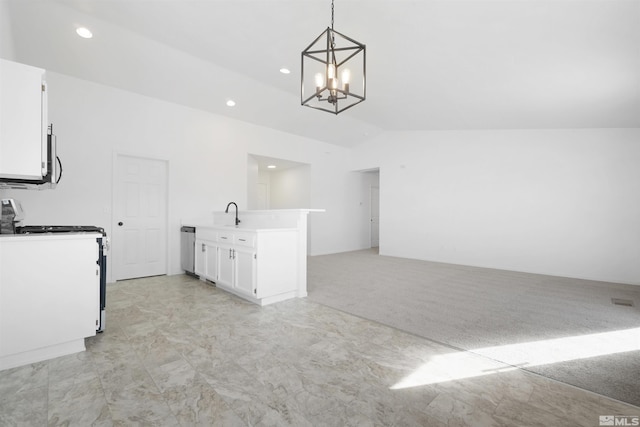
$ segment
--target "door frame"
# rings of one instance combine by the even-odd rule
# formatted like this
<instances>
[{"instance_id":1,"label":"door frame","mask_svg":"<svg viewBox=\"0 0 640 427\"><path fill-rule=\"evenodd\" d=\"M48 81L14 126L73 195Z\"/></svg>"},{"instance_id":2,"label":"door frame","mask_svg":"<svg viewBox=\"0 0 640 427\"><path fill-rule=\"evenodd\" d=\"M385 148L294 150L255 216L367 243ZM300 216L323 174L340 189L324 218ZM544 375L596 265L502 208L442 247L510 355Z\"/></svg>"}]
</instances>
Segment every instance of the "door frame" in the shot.
<instances>
[{"instance_id":1,"label":"door frame","mask_svg":"<svg viewBox=\"0 0 640 427\"><path fill-rule=\"evenodd\" d=\"M370 248L378 247L379 249L380 243L380 186L378 182L378 185L370 185L369 192L370 199L369 202L369 215L370 219L369 236ZM378 199L377 208L378 216L377 225L378 243L375 247L373 244L373 207L374 205L373 200L373 196L372 194L374 189L376 189L378 193Z\"/></svg>"},{"instance_id":2,"label":"door frame","mask_svg":"<svg viewBox=\"0 0 640 427\"><path fill-rule=\"evenodd\" d=\"M381 205L380 201L381 177L382 176L381 167L376 167L372 168L364 169L353 171L359 173L362 178L362 183L360 189L361 205L365 205L365 208L362 213L361 220L362 227L360 231L361 244L363 248L373 248L372 243L372 188L378 188L378 219L380 219L380 211ZM380 247L380 221L378 221L378 247ZM377 177L374 179L369 177L373 175Z\"/></svg>"},{"instance_id":3,"label":"door frame","mask_svg":"<svg viewBox=\"0 0 640 427\"><path fill-rule=\"evenodd\" d=\"M114 247L118 250L118 241L113 239L117 225L116 221L116 201L117 183L118 157L133 157L145 160L157 161L164 162L166 170L165 180L166 198L164 210L165 223L167 227L164 240L165 250L165 275L169 275L170 269L169 263L171 251L170 247L169 219L170 193L169 188L170 176L170 160L166 158L118 150L114 150L112 158L112 172L111 195L111 239L109 255L112 256L112 251ZM117 274L115 264L113 261L108 263L109 276L112 282L116 282ZM114 240L116 243L114 246Z\"/></svg>"}]
</instances>

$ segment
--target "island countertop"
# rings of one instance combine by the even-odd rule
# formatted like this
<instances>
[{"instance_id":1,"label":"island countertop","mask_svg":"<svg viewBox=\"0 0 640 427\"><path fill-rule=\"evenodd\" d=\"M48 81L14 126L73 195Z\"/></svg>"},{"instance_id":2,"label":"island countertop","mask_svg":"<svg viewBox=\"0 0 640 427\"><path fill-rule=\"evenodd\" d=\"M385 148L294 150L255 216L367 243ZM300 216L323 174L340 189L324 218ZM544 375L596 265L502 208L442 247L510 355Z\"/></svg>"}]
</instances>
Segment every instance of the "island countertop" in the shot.
<instances>
[{"instance_id":1,"label":"island countertop","mask_svg":"<svg viewBox=\"0 0 640 427\"><path fill-rule=\"evenodd\" d=\"M253 232L282 231L294 229L306 231L307 225L306 223L308 214L314 212L324 212L324 209L280 209L276 210L254 210L238 211L237 216L240 221L239 225L234 225L236 216L235 210L230 210L230 212L218 211L213 212L210 216L197 218L185 219L181 222L181 226L190 226L198 228L214 228L219 230L236 231L251 231Z\"/></svg>"},{"instance_id":2,"label":"island countertop","mask_svg":"<svg viewBox=\"0 0 640 427\"><path fill-rule=\"evenodd\" d=\"M268 232L291 231L296 231L299 229L295 227L265 227L253 226L245 225L241 224L237 226L235 225L213 225L209 222L210 223L199 221L192 222L188 221L182 223L183 226L187 226L194 227L197 229L205 229L223 231L235 231L258 232Z\"/></svg>"}]
</instances>

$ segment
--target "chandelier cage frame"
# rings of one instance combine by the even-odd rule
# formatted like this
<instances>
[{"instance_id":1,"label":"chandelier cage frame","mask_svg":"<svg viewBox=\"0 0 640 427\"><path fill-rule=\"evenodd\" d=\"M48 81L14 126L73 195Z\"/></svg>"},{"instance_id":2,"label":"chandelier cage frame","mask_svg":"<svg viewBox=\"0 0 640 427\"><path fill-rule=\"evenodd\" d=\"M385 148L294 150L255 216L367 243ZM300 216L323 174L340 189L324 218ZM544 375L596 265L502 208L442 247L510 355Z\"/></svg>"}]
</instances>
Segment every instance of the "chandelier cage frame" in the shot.
<instances>
[{"instance_id":1,"label":"chandelier cage frame","mask_svg":"<svg viewBox=\"0 0 640 427\"><path fill-rule=\"evenodd\" d=\"M359 42L333 29L333 1L332 3L332 25L320 34L301 54L301 105L331 113L336 115L366 100L366 46ZM362 79L362 88L354 91L352 83L343 81L341 86L338 85L340 70L349 72L356 71L356 79ZM313 81L313 74L316 70L316 81L322 76L322 84L316 83L312 86L305 78L305 71L310 72L309 80Z\"/></svg>"}]
</instances>

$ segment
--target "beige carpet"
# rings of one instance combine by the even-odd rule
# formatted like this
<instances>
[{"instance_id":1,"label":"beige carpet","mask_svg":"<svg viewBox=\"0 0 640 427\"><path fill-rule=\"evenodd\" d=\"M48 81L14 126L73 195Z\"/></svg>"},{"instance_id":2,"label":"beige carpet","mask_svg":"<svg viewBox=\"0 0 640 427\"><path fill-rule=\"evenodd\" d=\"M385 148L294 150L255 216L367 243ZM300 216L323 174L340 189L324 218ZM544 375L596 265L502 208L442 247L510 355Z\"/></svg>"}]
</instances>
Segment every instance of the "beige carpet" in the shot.
<instances>
[{"instance_id":1,"label":"beige carpet","mask_svg":"<svg viewBox=\"0 0 640 427\"><path fill-rule=\"evenodd\" d=\"M460 349L474 352L573 385L635 405L640 406L640 286L591 281L380 256L375 249L308 258L308 297L313 301L400 329ZM612 298L634 302L634 307L613 305Z\"/></svg>"}]
</instances>

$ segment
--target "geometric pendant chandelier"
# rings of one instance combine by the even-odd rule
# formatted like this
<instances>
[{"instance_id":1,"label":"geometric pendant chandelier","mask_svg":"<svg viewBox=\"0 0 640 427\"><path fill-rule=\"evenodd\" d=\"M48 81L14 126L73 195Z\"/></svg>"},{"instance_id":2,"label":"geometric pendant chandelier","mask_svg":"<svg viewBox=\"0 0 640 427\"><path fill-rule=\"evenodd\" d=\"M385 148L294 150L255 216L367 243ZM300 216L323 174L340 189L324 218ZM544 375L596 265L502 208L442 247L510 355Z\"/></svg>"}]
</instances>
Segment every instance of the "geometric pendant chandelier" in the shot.
<instances>
[{"instance_id":1,"label":"geometric pendant chandelier","mask_svg":"<svg viewBox=\"0 0 640 427\"><path fill-rule=\"evenodd\" d=\"M339 113L365 100L366 96L366 46L334 30L334 0L331 1L331 26L323 32L301 53L301 105L335 114Z\"/></svg>"}]
</instances>

